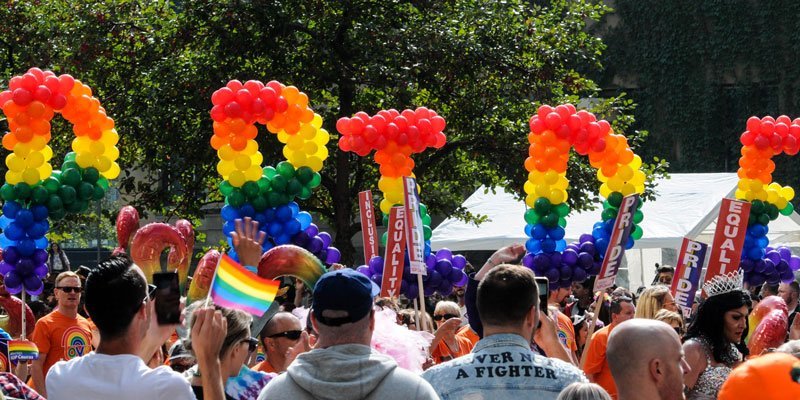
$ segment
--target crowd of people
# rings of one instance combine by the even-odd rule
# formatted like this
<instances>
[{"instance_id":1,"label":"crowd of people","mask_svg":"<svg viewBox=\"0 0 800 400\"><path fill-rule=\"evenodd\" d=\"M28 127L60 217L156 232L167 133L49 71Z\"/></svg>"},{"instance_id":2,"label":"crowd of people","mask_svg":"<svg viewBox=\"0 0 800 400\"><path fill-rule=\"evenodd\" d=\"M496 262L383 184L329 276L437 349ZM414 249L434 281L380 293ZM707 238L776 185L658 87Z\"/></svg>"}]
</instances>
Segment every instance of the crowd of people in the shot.
<instances>
[{"instance_id":1,"label":"crowd of people","mask_svg":"<svg viewBox=\"0 0 800 400\"><path fill-rule=\"evenodd\" d=\"M112 256L84 277L66 268L53 279L53 311L39 317L30 338L39 347L39 359L0 375L4 396L32 399L373 399L658 399L800 399L800 319L795 319L800 293L797 283L743 289L739 275L727 276L729 286L708 289L689 313L679 309L668 288L674 269L660 266L652 285L633 292L619 286L593 294L594 278L540 294L533 271L517 263L525 251L523 246L513 245L498 250L479 268L468 267L471 279L448 298L427 297L425 313L412 302L378 297L379 289L369 278L350 268L336 266L320 278L312 290L299 282L290 284L279 309L261 325L248 313L199 301L184 306L181 324L159 325L154 311L153 290L142 271L125 255ZM770 294L782 298L791 314L785 344L764 354L748 354L748 316L757 301ZM257 259L256 247L247 244L257 239L240 232L237 250L241 260ZM391 352L386 337L420 339Z\"/></svg>"}]
</instances>

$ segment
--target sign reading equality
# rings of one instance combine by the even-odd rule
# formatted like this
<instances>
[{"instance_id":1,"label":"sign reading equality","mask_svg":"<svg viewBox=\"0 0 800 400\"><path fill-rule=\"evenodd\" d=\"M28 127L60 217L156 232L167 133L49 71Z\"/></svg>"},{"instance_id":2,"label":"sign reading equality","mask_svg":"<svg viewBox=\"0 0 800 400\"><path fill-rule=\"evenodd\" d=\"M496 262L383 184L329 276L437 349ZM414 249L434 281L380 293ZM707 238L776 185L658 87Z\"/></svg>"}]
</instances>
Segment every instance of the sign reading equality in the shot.
<instances>
[{"instance_id":1,"label":"sign reading equality","mask_svg":"<svg viewBox=\"0 0 800 400\"><path fill-rule=\"evenodd\" d=\"M738 269L740 262L746 234L751 206L749 202L727 199L722 200L715 233L704 282L707 282L716 275L729 273Z\"/></svg>"},{"instance_id":2,"label":"sign reading equality","mask_svg":"<svg viewBox=\"0 0 800 400\"><path fill-rule=\"evenodd\" d=\"M633 225L633 216L638 207L639 201L639 194L633 194L623 198L615 221L613 230L609 239L609 243L602 264L601 270L595 282L594 291L603 291L614 284L625 249L625 245L630 235Z\"/></svg>"},{"instance_id":3,"label":"sign reading equality","mask_svg":"<svg viewBox=\"0 0 800 400\"><path fill-rule=\"evenodd\" d=\"M390 210L389 223L384 261L384 266L381 287L381 297L399 297L404 265L406 243L404 207L400 206L395 206Z\"/></svg>"}]
</instances>

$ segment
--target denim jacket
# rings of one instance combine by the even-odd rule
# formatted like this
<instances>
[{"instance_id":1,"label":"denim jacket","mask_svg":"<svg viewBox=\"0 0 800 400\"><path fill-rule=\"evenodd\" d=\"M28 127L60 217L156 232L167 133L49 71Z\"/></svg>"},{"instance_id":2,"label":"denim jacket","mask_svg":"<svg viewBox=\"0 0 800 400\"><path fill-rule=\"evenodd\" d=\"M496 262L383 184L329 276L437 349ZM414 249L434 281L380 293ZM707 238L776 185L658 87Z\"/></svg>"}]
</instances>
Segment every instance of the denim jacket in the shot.
<instances>
[{"instance_id":1,"label":"denim jacket","mask_svg":"<svg viewBox=\"0 0 800 400\"><path fill-rule=\"evenodd\" d=\"M429 382L443 400L467 399L472 400L486 399L497 400L518 400L522 398L555 399L564 388L574 382L588 382L582 372L574 366L560 360L543 357L531 351L529 345L523 337L513 334L497 334L481 339L474 347L472 353L434 367L423 373L422 377Z\"/></svg>"}]
</instances>

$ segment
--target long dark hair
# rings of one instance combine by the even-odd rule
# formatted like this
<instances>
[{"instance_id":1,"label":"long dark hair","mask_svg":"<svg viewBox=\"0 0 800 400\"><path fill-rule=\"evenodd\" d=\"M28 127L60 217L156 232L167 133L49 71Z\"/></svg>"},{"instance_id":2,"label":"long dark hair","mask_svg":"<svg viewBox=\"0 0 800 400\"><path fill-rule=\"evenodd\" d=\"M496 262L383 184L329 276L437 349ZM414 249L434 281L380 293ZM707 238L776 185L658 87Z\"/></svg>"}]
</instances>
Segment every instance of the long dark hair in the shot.
<instances>
[{"instance_id":1,"label":"long dark hair","mask_svg":"<svg viewBox=\"0 0 800 400\"><path fill-rule=\"evenodd\" d=\"M704 337L710 343L712 355L716 362L724 362L728 347L728 342L725 338L723 333L725 324L724 316L726 312L746 306L750 309L752 308L752 302L748 293L744 291L738 290L733 292L710 297L700 304L698 309L696 318L692 321L684 338L684 341L692 338Z\"/></svg>"}]
</instances>

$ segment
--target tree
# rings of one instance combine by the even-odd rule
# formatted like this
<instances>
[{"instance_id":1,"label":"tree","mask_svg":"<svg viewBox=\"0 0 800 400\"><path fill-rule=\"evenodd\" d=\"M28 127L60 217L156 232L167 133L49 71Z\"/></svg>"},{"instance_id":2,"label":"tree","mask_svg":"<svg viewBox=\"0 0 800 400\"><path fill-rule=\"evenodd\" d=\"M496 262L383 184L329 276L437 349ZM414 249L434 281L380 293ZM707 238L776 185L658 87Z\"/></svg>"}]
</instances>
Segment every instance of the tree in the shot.
<instances>
[{"instance_id":1,"label":"tree","mask_svg":"<svg viewBox=\"0 0 800 400\"><path fill-rule=\"evenodd\" d=\"M362 111L372 114L381 109L427 106L446 118L448 142L441 150L416 157L416 174L422 187L422 199L433 212L480 220L459 207L462 199L480 185L511 185L521 193L527 144L527 121L538 103L578 102L581 98L595 97L598 88L585 74L601 68L602 41L586 32L586 21L597 21L608 9L594 1L389 1L194 1L190 2L106 1L73 4L54 0L30 4L14 3L0 15L16 20L0 30L0 42L7 47L6 77L35 64L71 73L96 88L102 102L117 121L125 173L119 184L123 192L134 196L134 204L165 215L200 216L202 207L220 201L215 155L208 143L212 132L209 114L211 93L230 79L278 80L308 93L312 108L323 116L326 129L335 136L335 120ZM376 187L378 173L372 160L339 151L332 140L320 190L300 207L328 219L336 233L335 243L348 263L355 259L350 238L361 229L354 215L357 191ZM630 130L632 103L621 96L594 102L600 115L613 118L613 126L639 146L647 132ZM575 157L571 172L573 208L588 208L597 185L587 162ZM262 130L258 140L266 164L273 165L282 159L276 140ZM653 164L650 173L658 173L665 166Z\"/></svg>"}]
</instances>

